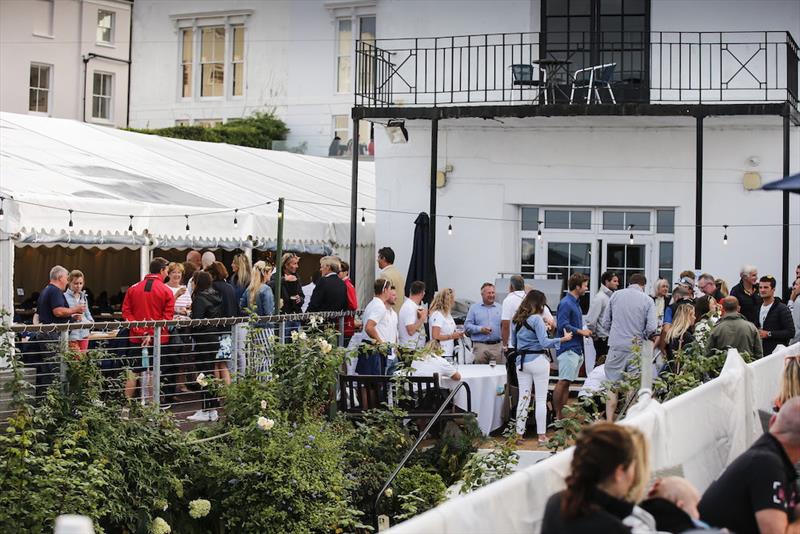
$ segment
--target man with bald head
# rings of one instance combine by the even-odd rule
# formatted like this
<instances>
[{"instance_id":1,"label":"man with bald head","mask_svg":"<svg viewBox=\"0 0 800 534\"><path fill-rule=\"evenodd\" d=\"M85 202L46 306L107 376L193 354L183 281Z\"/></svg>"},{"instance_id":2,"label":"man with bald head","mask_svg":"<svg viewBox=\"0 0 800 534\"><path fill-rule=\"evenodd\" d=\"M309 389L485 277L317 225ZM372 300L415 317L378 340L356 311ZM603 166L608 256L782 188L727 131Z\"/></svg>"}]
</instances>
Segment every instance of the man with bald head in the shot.
<instances>
[{"instance_id":1,"label":"man with bald head","mask_svg":"<svg viewBox=\"0 0 800 534\"><path fill-rule=\"evenodd\" d=\"M722 299L722 317L712 330L706 348L706 354L710 354L715 350L725 350L729 348L736 348L740 353L746 352L754 359L760 359L763 355L762 342L757 329L754 324L750 322L741 314L739 303L736 297L730 296Z\"/></svg>"},{"instance_id":2,"label":"man with bald head","mask_svg":"<svg viewBox=\"0 0 800 534\"><path fill-rule=\"evenodd\" d=\"M794 467L800 460L800 397L794 397L785 403L778 414L770 421L770 429L746 451L736 459L706 491L698 505L702 520L715 527L724 527L739 534L784 534L797 531L800 527L798 504L800 498L797 487L798 474Z\"/></svg>"},{"instance_id":3,"label":"man with bald head","mask_svg":"<svg viewBox=\"0 0 800 534\"><path fill-rule=\"evenodd\" d=\"M186 256L186 262L190 263L195 266L196 270L201 270L202 266L202 262L201 259L202 257L200 252L195 250L190 250Z\"/></svg>"}]
</instances>

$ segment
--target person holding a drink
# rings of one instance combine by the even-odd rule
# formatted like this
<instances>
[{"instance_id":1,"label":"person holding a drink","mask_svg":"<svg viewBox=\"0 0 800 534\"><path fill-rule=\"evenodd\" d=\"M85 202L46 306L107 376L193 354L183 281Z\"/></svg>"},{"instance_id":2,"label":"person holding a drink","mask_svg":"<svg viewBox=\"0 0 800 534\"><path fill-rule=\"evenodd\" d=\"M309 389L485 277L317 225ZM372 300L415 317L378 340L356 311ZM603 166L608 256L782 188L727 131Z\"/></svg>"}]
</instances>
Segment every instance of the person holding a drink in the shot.
<instances>
[{"instance_id":1,"label":"person holding a drink","mask_svg":"<svg viewBox=\"0 0 800 534\"><path fill-rule=\"evenodd\" d=\"M68 306L75 310L71 315L71 322L84 323L90 323L94 321L88 306L86 295L86 291L84 290L85 280L83 272L79 270L72 270L67 277L67 287L64 295L66 299ZM86 352L88 348L90 329L69 330L69 345L70 349L81 352Z\"/></svg>"},{"instance_id":2,"label":"person holding a drink","mask_svg":"<svg viewBox=\"0 0 800 534\"><path fill-rule=\"evenodd\" d=\"M454 290L450 288L445 288L436 293L429 309L431 336L432 340L438 341L443 352L442 356L447 359L452 361L454 357L455 344L455 340L461 339L464 335L463 328L457 330L455 322L451 314L452 308L455 302L455 297Z\"/></svg>"}]
</instances>

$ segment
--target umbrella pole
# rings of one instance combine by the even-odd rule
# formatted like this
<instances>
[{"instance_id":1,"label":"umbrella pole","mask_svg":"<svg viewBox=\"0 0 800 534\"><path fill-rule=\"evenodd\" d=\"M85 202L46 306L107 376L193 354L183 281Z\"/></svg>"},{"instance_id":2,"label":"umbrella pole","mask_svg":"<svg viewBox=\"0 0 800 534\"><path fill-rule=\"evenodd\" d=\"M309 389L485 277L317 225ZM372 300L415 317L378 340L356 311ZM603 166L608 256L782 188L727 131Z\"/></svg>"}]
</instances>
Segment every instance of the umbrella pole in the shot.
<instances>
[{"instance_id":1,"label":"umbrella pole","mask_svg":"<svg viewBox=\"0 0 800 534\"><path fill-rule=\"evenodd\" d=\"M275 301L275 314L281 314L282 269L283 267L282 263L284 224L284 209L285 199L281 197L278 200L278 229L276 251L276 282L274 287Z\"/></svg>"},{"instance_id":2,"label":"umbrella pole","mask_svg":"<svg viewBox=\"0 0 800 534\"><path fill-rule=\"evenodd\" d=\"M785 302L790 296L789 292L793 279L789 264L790 242L790 191L783 191L782 196L782 274L783 281L782 297ZM783 117L783 176L789 176L790 170L790 119L788 111Z\"/></svg>"}]
</instances>

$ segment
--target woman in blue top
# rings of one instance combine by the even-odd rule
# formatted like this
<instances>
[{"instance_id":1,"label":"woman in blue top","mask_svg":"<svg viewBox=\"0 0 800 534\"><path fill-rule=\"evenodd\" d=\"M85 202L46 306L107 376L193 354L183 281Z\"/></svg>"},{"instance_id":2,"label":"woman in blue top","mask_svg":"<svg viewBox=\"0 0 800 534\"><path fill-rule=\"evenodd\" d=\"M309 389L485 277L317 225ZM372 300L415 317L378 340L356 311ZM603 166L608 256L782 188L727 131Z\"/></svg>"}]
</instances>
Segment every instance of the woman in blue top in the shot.
<instances>
[{"instance_id":1,"label":"woman in blue top","mask_svg":"<svg viewBox=\"0 0 800 534\"><path fill-rule=\"evenodd\" d=\"M258 316L271 315L275 313L274 297L272 289L268 284L272 266L263 261L259 261L254 264L252 272L249 286L240 299L240 307L245 311L253 310Z\"/></svg>"},{"instance_id":2,"label":"woman in blue top","mask_svg":"<svg viewBox=\"0 0 800 534\"><path fill-rule=\"evenodd\" d=\"M519 387L519 396L516 419L518 442L523 441L531 395L532 385L535 392L535 414L539 445L546 441L545 433L546 425L546 398L550 367L549 361L545 355L545 349L552 348L558 349L561 343L572 339L572 333L565 331L564 336L559 339L548 338L546 326L541 315L546 304L546 297L541 291L531 290L526 296L512 319L513 327L512 334L517 353L516 364Z\"/></svg>"}]
</instances>

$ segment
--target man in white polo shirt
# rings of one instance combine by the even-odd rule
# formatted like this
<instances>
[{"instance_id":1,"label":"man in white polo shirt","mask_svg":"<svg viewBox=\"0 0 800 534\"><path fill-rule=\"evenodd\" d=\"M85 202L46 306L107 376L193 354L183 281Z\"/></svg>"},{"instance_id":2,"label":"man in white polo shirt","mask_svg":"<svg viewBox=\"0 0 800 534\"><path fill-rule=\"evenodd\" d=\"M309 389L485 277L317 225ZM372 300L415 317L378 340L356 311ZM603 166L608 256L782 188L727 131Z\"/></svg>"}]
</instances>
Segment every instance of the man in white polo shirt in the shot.
<instances>
[{"instance_id":1,"label":"man in white polo shirt","mask_svg":"<svg viewBox=\"0 0 800 534\"><path fill-rule=\"evenodd\" d=\"M422 306L422 301L425 295L425 284L420 281L414 281L410 286L410 295L404 301L398 315L399 344L405 348L414 349L422 348L425 344L425 338L424 327L428 314L427 308Z\"/></svg>"},{"instance_id":2,"label":"man in white polo shirt","mask_svg":"<svg viewBox=\"0 0 800 534\"><path fill-rule=\"evenodd\" d=\"M397 343L398 329L398 318L396 313L392 308L395 302L396 294L395 289L389 280L379 278L375 282L374 288L375 296L365 309L362 318L364 339L373 341L377 345L393 345ZM357 374L392 374L396 365L396 360L393 353L388 354L385 369L381 361L381 357L376 352L367 356L360 355L356 370Z\"/></svg>"}]
</instances>

